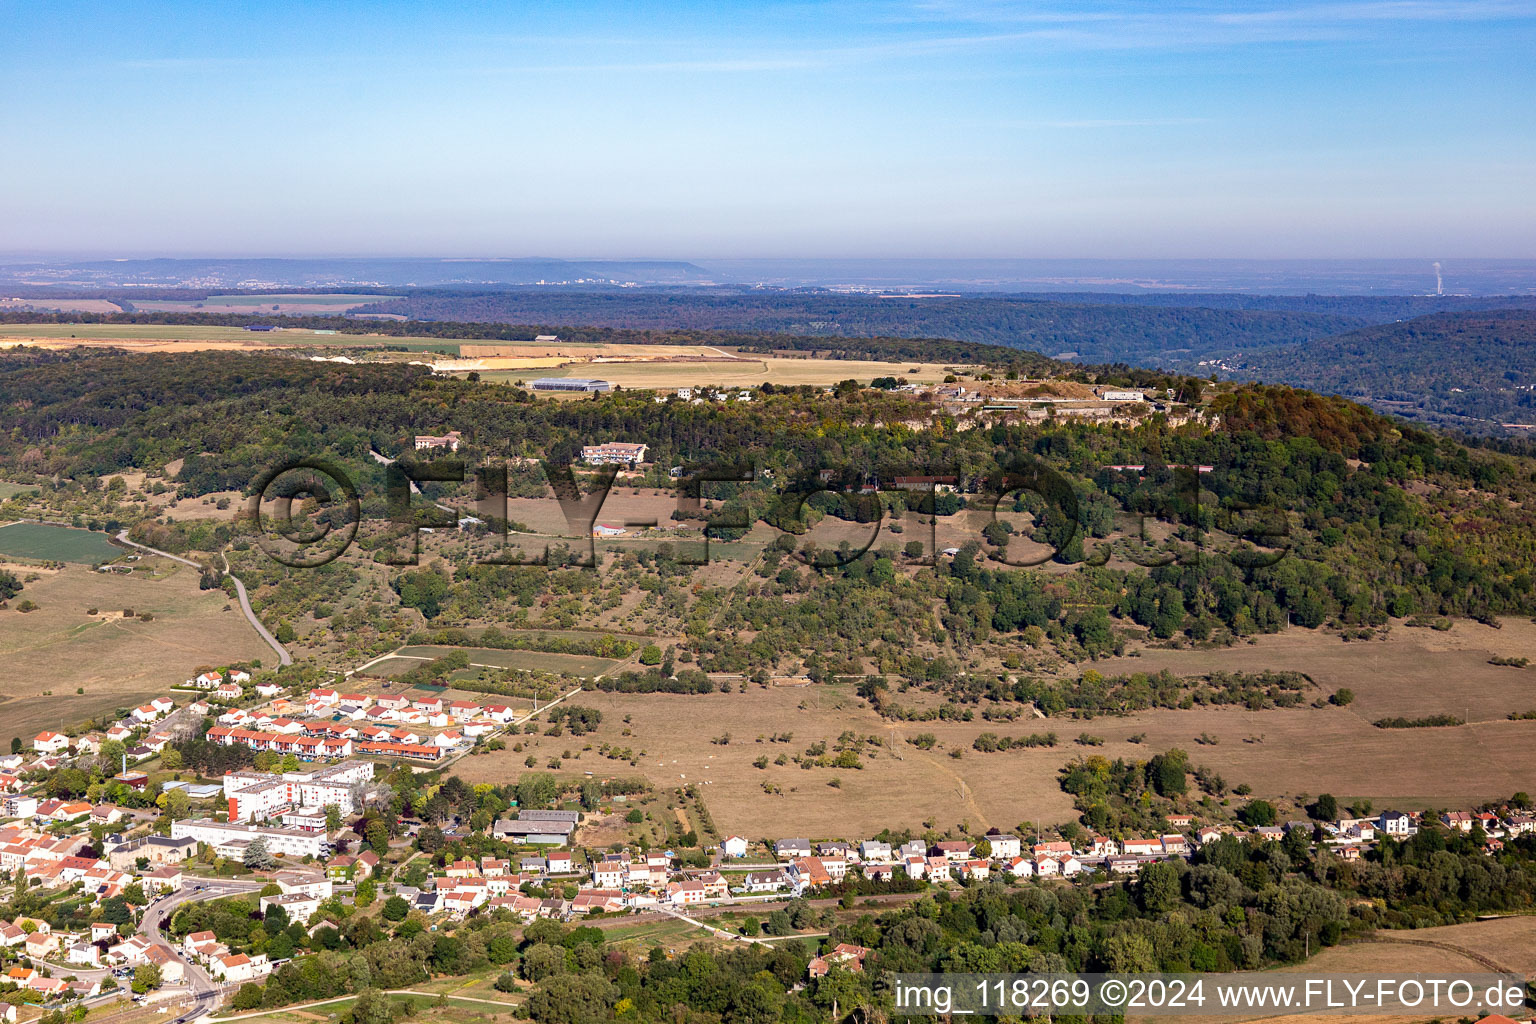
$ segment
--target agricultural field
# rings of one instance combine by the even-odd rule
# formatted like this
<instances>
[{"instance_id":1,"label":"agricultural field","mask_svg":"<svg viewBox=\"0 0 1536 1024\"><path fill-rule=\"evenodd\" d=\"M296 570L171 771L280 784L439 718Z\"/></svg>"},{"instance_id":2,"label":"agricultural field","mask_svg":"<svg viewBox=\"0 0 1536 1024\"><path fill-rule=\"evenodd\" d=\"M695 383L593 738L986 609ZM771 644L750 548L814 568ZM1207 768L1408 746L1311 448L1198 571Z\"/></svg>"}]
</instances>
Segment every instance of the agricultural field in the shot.
<instances>
[{"instance_id":1,"label":"agricultural field","mask_svg":"<svg viewBox=\"0 0 1536 1024\"><path fill-rule=\"evenodd\" d=\"M123 308L116 302L104 299L62 298L0 298L0 312L9 311L33 311L42 310L99 314L114 314L122 312Z\"/></svg>"},{"instance_id":2,"label":"agricultural field","mask_svg":"<svg viewBox=\"0 0 1536 1024\"><path fill-rule=\"evenodd\" d=\"M237 350L256 351L297 347L357 349L386 348L456 354L458 342L436 338L358 334L323 333L308 329L288 328L270 332L251 332L242 328L206 325L121 324L2 324L0 328L0 348L29 344L52 348L64 348L85 345L107 345L145 352L165 352L213 350Z\"/></svg>"},{"instance_id":3,"label":"agricultural field","mask_svg":"<svg viewBox=\"0 0 1536 1024\"><path fill-rule=\"evenodd\" d=\"M40 523L22 522L0 526L0 556L47 561L60 561L89 565L111 561L128 553L127 549L114 545L104 533Z\"/></svg>"},{"instance_id":4,"label":"agricultural field","mask_svg":"<svg viewBox=\"0 0 1536 1024\"><path fill-rule=\"evenodd\" d=\"M594 745L561 766L565 772L642 773L659 787L697 783L720 830L757 837L771 821L777 834L856 837L887 827L1015 826L1074 818L1070 800L1056 784L1060 767L1086 754L1143 759L1174 746L1188 750L1193 761L1284 805L1323 792L1408 809L1464 805L1529 789L1527 766L1536 755L1536 721L1506 721L1505 713L1535 703L1529 670L1487 665L1489 651L1536 654L1536 626L1510 620L1501 631L1463 622L1446 634L1397 626L1387 641L1347 642L1298 629L1239 648L1204 651L1145 651L1141 657L1103 661L1092 667L1105 674L1170 668L1182 673L1287 667L1312 674L1319 698L1347 685L1358 695L1352 705L1250 711L1239 707L1147 711L1122 717L1023 719L1013 723L941 721L891 723L876 716L848 684L760 687L696 696L583 692L573 702L602 710L603 722L583 740ZM797 756L819 740L831 744L846 730L882 739L884 746L868 748L859 771L772 764L780 754ZM1011 735L1056 731L1059 745L981 754L971 744L981 732ZM471 781L489 781L521 768L525 753L505 751L466 760L456 770ZM1370 723L1386 715L1462 714L1469 703L1474 724L1455 728L1379 729ZM522 741L541 760L573 747L571 739ZM603 757L596 748L605 744L628 752L635 763ZM935 735L935 748L922 751L907 741L921 732ZM1075 743L1082 732L1103 741L1092 748ZM771 742L771 736L788 732L791 742ZM766 754L766 770L752 763Z\"/></svg>"},{"instance_id":5,"label":"agricultural field","mask_svg":"<svg viewBox=\"0 0 1536 1024\"><path fill-rule=\"evenodd\" d=\"M905 377L914 384L938 384L951 369L943 365L836 359L765 357L749 354L736 360L676 361L604 361L588 363L566 363L530 370L496 368L493 360L482 360L489 368L480 371L481 379L502 382L529 381L536 377L596 377L630 389L674 389L680 387L754 387L762 384L830 386L849 378L865 382L881 376ZM647 349L653 346L609 346L614 348ZM457 365L446 364L441 368L459 370ZM646 352L634 352L633 357L646 357ZM571 393L554 393L563 398Z\"/></svg>"},{"instance_id":6,"label":"agricultural field","mask_svg":"<svg viewBox=\"0 0 1536 1024\"><path fill-rule=\"evenodd\" d=\"M728 349L695 345L487 343L423 337L330 333L292 327L266 333L209 325L117 324L0 324L0 348L24 344L53 348L106 345L144 352L221 350L252 351L292 348L431 352L435 371L462 375L475 370L483 380L509 383L541 377L601 377L623 388L668 390L687 386L752 387L764 384L830 386L849 378L865 382L881 376L904 377L915 384L936 384L955 368L938 364L739 354ZM230 300L294 299L292 311L318 314L344 311L350 304L330 309L325 304L299 303L298 299L329 299L333 296L231 296ZM204 308L200 312L254 313L270 308L273 302ZM145 308L176 307L192 310L190 303L149 303ZM548 396L567 399L582 396L562 393Z\"/></svg>"},{"instance_id":7,"label":"agricultural field","mask_svg":"<svg viewBox=\"0 0 1536 1024\"><path fill-rule=\"evenodd\" d=\"M152 300L133 300L133 308L139 311L156 312L242 313L280 312L314 314L344 313L355 307L400 298L396 296L339 293L333 294L279 294L241 294L211 295L203 299L192 301Z\"/></svg>"},{"instance_id":8,"label":"agricultural field","mask_svg":"<svg viewBox=\"0 0 1536 1024\"><path fill-rule=\"evenodd\" d=\"M35 611L0 610L0 693L12 699L7 705L11 721L20 713L22 725L34 721L33 710L57 727L58 708L65 699L75 703L68 716L71 722L158 693L185 680L195 666L217 661L269 658L272 653L222 591L200 591L196 571L182 567L156 580L137 572L132 575L101 573L72 565L55 572L38 572L20 594L38 606Z\"/></svg>"}]
</instances>

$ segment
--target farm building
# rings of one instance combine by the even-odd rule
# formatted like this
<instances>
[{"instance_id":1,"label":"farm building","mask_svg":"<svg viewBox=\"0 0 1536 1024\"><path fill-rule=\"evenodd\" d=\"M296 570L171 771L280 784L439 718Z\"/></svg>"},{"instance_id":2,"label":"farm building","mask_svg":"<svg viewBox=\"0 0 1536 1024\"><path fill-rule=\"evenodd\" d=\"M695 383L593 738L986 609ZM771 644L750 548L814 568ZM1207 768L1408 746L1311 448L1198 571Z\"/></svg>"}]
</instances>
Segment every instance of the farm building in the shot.
<instances>
[{"instance_id":1,"label":"farm building","mask_svg":"<svg viewBox=\"0 0 1536 1024\"><path fill-rule=\"evenodd\" d=\"M572 378L540 378L534 380L531 385L534 390L546 391L593 392L610 392L613 386L609 381L598 379Z\"/></svg>"}]
</instances>

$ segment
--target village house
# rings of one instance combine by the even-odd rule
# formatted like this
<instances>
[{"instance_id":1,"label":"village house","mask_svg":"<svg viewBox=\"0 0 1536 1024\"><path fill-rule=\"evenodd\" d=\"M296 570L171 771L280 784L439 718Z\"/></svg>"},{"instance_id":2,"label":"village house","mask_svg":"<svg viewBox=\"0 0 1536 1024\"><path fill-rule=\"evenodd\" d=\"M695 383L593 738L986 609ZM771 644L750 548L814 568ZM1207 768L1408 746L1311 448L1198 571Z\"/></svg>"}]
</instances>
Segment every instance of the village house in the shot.
<instances>
[{"instance_id":1,"label":"village house","mask_svg":"<svg viewBox=\"0 0 1536 1024\"><path fill-rule=\"evenodd\" d=\"M251 981L270 973L271 967L265 954L258 954L253 957L242 954L225 954L212 957L209 964L210 973L216 978L226 983Z\"/></svg>"},{"instance_id":2,"label":"village house","mask_svg":"<svg viewBox=\"0 0 1536 1024\"><path fill-rule=\"evenodd\" d=\"M1466 833L1472 830L1474 823L1473 815L1465 811L1450 811L1441 815L1441 822L1451 829Z\"/></svg>"},{"instance_id":3,"label":"village house","mask_svg":"<svg viewBox=\"0 0 1536 1024\"><path fill-rule=\"evenodd\" d=\"M1019 856L1022 851L1021 842L1019 838L1015 836L1001 833L995 830L988 832L984 838L989 844L992 857L996 859L1005 859Z\"/></svg>"},{"instance_id":4,"label":"village house","mask_svg":"<svg viewBox=\"0 0 1536 1024\"><path fill-rule=\"evenodd\" d=\"M168 946L162 943L155 943L150 946L145 955L147 962L155 966L160 970L162 981L167 984L178 985L184 981L185 967L183 963Z\"/></svg>"},{"instance_id":5,"label":"village house","mask_svg":"<svg viewBox=\"0 0 1536 1024\"><path fill-rule=\"evenodd\" d=\"M962 840L940 841L934 845L931 852L932 856L943 858L951 862L971 859L974 848L970 842Z\"/></svg>"},{"instance_id":6,"label":"village house","mask_svg":"<svg viewBox=\"0 0 1536 1024\"><path fill-rule=\"evenodd\" d=\"M61 734L49 731L45 731L38 734L32 742L33 749L42 754L56 754L66 751L69 746L69 738Z\"/></svg>"},{"instance_id":7,"label":"village house","mask_svg":"<svg viewBox=\"0 0 1536 1024\"><path fill-rule=\"evenodd\" d=\"M797 838L790 838L777 840L774 845L775 856L782 860L791 860L799 858L808 857L812 854L812 847L809 839Z\"/></svg>"},{"instance_id":8,"label":"village house","mask_svg":"<svg viewBox=\"0 0 1536 1024\"><path fill-rule=\"evenodd\" d=\"M865 861L888 862L893 860L892 845L886 842L867 840L860 843L859 852L861 859Z\"/></svg>"},{"instance_id":9,"label":"village house","mask_svg":"<svg viewBox=\"0 0 1536 1024\"><path fill-rule=\"evenodd\" d=\"M1000 868L1016 878L1028 878L1034 875L1034 863L1031 859L1021 856L1016 856L1005 860L1000 864Z\"/></svg>"},{"instance_id":10,"label":"village house","mask_svg":"<svg viewBox=\"0 0 1536 1024\"><path fill-rule=\"evenodd\" d=\"M808 966L808 975L813 978L825 977L834 966L856 973L864 971L864 963L871 951L864 947L843 942L826 954L812 959Z\"/></svg>"},{"instance_id":11,"label":"village house","mask_svg":"<svg viewBox=\"0 0 1536 1024\"><path fill-rule=\"evenodd\" d=\"M748 893L776 892L788 887L792 884L790 879L783 870L776 869L762 871L748 872L743 880L741 888Z\"/></svg>"}]
</instances>

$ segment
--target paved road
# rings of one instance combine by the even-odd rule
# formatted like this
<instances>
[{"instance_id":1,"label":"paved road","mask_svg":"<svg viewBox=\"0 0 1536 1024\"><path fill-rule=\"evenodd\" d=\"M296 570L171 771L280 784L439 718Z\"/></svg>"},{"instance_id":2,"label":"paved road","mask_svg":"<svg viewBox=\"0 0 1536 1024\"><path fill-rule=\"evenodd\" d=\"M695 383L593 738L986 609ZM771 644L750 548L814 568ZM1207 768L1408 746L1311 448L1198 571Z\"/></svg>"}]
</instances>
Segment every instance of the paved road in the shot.
<instances>
[{"instance_id":1,"label":"paved road","mask_svg":"<svg viewBox=\"0 0 1536 1024\"><path fill-rule=\"evenodd\" d=\"M171 1024L182 1024L214 1011L220 1000L222 987L199 965L183 955L178 944L165 937L161 928L179 906L189 902L210 900L257 890L265 885L265 881L221 880L205 884L200 888L184 888L152 902L145 910L138 931L151 942L165 942L184 963L185 982L194 1004Z\"/></svg>"},{"instance_id":2,"label":"paved road","mask_svg":"<svg viewBox=\"0 0 1536 1024\"><path fill-rule=\"evenodd\" d=\"M239 602L245 616L261 637L277 654L281 665L292 665L292 659L289 653L267 629L255 614L242 581L231 573L227 559L221 554L224 564L223 575L228 576L234 582ZM192 560L128 540L128 530L119 531L115 539L125 545L201 570L203 566Z\"/></svg>"}]
</instances>

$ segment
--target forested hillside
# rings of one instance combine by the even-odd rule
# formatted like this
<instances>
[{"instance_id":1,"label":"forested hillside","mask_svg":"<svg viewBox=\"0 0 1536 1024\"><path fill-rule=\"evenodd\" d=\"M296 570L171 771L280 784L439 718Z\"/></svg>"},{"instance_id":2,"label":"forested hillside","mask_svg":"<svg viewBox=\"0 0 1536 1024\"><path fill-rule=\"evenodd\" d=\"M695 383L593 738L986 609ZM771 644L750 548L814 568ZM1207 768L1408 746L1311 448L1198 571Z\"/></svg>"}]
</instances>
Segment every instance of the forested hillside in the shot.
<instances>
[{"instance_id":1,"label":"forested hillside","mask_svg":"<svg viewBox=\"0 0 1536 1024\"><path fill-rule=\"evenodd\" d=\"M402 455L409 435L452 427L464 433L469 461L525 455L567 461L597 438L645 441L665 486L665 467L681 463L750 463L774 471L726 502L726 508L798 536L805 529L776 496L783 487L827 469L888 477L922 466L952 471L963 485L943 515L984 499L990 476L1036 466L1054 473L1071 498L1012 498L1016 510L1035 515L1034 539L1059 548L1053 563L1079 571L1053 577L1007 567L1008 536L989 533L937 568L915 572L894 544L809 575L778 553L737 590L697 588L674 608L679 627L696 636L703 663L725 670L751 670L797 650L829 667L872 655L903 676L929 671L913 644L934 634L936 604L949 644L999 642L1033 629L1087 657L1118 643L1105 613L1162 637L1218 639L1298 625L1366 629L1392 616L1536 614L1536 530L1526 509L1536 487L1532 463L1401 427L1359 405L1284 388L1242 387L1218 393L1209 401L1218 429L1152 420L1138 427L1043 422L959 423L917 398L864 389L773 388L750 404L654 404L645 393L618 393L569 402L540 401L515 388L432 377L421 367L323 364L273 355L16 352L0 356L0 463L10 477L84 490L129 467L156 469L184 459L174 483L188 497L244 487L281 459L324 455L356 474L376 516L384 513L382 472L368 452ZM541 570L466 566L444 582L432 607L472 612L553 584ZM1142 513L1174 526L1161 567L1137 568L1139 545L1115 532L1117 518ZM1211 464L1196 496L1158 465ZM894 492L880 497L894 517L916 515L921 496ZM1283 558L1248 557L1244 537L1286 550ZM1104 467L1145 461L1155 470L1141 476ZM859 516L833 502L816 504L818 515ZM1255 518L1278 524L1252 534ZM196 545L219 540L205 528ZM113 512L132 523L132 507Z\"/></svg>"},{"instance_id":2,"label":"forested hillside","mask_svg":"<svg viewBox=\"0 0 1536 1024\"><path fill-rule=\"evenodd\" d=\"M1187 361L1195 353L1285 345L1330 335L1360 326L1362 319L1334 314L1062 302L1028 296L909 298L807 291L737 291L692 289L686 292L521 290L484 293L424 289L402 299L372 304L363 309L404 315L414 319L584 324L630 328L747 331L805 335L938 337L1019 348L1089 362L1122 362L1158 366Z\"/></svg>"},{"instance_id":3,"label":"forested hillside","mask_svg":"<svg viewBox=\"0 0 1536 1024\"><path fill-rule=\"evenodd\" d=\"M1386 412L1430 423L1480 431L1511 423L1536 424L1536 310L1438 313L1403 322L1374 326L1296 346L1238 355L1230 363L1236 373L1350 397Z\"/></svg>"}]
</instances>

